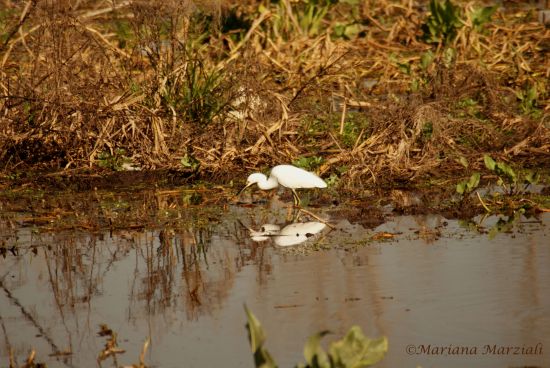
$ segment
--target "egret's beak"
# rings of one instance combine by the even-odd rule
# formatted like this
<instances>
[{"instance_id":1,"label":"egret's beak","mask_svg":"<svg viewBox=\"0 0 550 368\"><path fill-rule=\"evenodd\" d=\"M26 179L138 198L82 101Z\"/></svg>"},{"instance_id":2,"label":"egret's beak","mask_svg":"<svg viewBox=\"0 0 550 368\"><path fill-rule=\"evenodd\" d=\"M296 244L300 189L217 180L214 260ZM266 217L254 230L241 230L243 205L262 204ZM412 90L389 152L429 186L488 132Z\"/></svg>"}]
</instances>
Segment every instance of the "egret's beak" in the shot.
<instances>
[{"instance_id":1,"label":"egret's beak","mask_svg":"<svg viewBox=\"0 0 550 368\"><path fill-rule=\"evenodd\" d=\"M249 183L247 184L240 190L239 191L236 195L236 197L240 196L241 193L249 187L255 183Z\"/></svg>"}]
</instances>

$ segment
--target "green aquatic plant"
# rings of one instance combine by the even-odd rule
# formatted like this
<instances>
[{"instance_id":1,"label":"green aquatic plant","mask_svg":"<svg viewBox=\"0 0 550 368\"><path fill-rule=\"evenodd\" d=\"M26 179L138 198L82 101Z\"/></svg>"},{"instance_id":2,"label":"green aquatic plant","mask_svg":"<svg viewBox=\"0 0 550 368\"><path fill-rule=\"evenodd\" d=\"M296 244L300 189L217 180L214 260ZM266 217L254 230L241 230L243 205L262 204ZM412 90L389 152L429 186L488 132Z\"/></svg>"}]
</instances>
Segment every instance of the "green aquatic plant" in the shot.
<instances>
[{"instance_id":1,"label":"green aquatic plant","mask_svg":"<svg viewBox=\"0 0 550 368\"><path fill-rule=\"evenodd\" d=\"M422 24L421 28L423 32L422 39L423 40L428 43L443 43L447 44L451 42L456 38L458 30L462 27L463 24L460 18L460 8L452 3L450 0L443 2L435 0L431 0L429 4L430 15L427 18L424 24Z\"/></svg>"},{"instance_id":2,"label":"green aquatic plant","mask_svg":"<svg viewBox=\"0 0 550 368\"><path fill-rule=\"evenodd\" d=\"M98 165L103 168L109 169L115 171L123 171L123 165L132 161L126 156L126 151L123 149L115 149L113 153L106 151L101 152L98 156Z\"/></svg>"},{"instance_id":3,"label":"green aquatic plant","mask_svg":"<svg viewBox=\"0 0 550 368\"><path fill-rule=\"evenodd\" d=\"M307 157L303 156L293 161L292 164L305 170L312 171L314 170L322 164L323 160L323 158L319 156L311 156Z\"/></svg>"},{"instance_id":4,"label":"green aquatic plant","mask_svg":"<svg viewBox=\"0 0 550 368\"><path fill-rule=\"evenodd\" d=\"M332 173L329 177L325 179L325 181L330 188L336 187L339 183L340 182L340 178L338 174Z\"/></svg>"},{"instance_id":5,"label":"green aquatic plant","mask_svg":"<svg viewBox=\"0 0 550 368\"><path fill-rule=\"evenodd\" d=\"M480 173L478 172L474 172L470 177L468 180L462 181L457 184L456 188L456 192L459 194L464 196L472 192L473 192L473 190L477 188L480 182Z\"/></svg>"},{"instance_id":6,"label":"green aquatic plant","mask_svg":"<svg viewBox=\"0 0 550 368\"><path fill-rule=\"evenodd\" d=\"M483 26L491 21L491 18L498 8L498 4L493 6L490 6L475 8L468 14L470 19L471 19L474 30L479 31L483 31Z\"/></svg>"},{"instance_id":7,"label":"green aquatic plant","mask_svg":"<svg viewBox=\"0 0 550 368\"><path fill-rule=\"evenodd\" d=\"M519 107L522 113L536 117L540 116L541 114L540 110L537 107L537 102L539 95L536 86L533 85L525 88L525 89L516 92L516 96L519 101Z\"/></svg>"},{"instance_id":8,"label":"green aquatic plant","mask_svg":"<svg viewBox=\"0 0 550 368\"><path fill-rule=\"evenodd\" d=\"M285 1L272 1L276 4L273 10L274 15L272 23L272 30L277 34L284 34L289 35L298 33L306 35L309 37L315 37L320 34L323 29L323 22L332 6L339 2L337 0L304 0L295 2ZM260 14L270 10L261 4L258 9Z\"/></svg>"},{"instance_id":9,"label":"green aquatic plant","mask_svg":"<svg viewBox=\"0 0 550 368\"><path fill-rule=\"evenodd\" d=\"M306 363L297 364L295 368L355 368L368 367L380 361L386 355L388 348L388 342L386 337L382 337L377 339L370 339L365 337L359 326L353 326L343 339L334 342L330 344L328 352L321 347L321 339L330 332L328 331L322 331L311 336L308 340L304 348L304 355ZM245 311L247 315L247 323L246 327L249 334L249 339L254 358L255 366L263 368L274 368L278 366L264 345L266 338L262 327L259 321L245 305Z\"/></svg>"},{"instance_id":10,"label":"green aquatic plant","mask_svg":"<svg viewBox=\"0 0 550 368\"><path fill-rule=\"evenodd\" d=\"M339 22L334 25L333 37L340 38L350 40L357 36L363 31L364 27L361 23L347 23Z\"/></svg>"},{"instance_id":11,"label":"green aquatic plant","mask_svg":"<svg viewBox=\"0 0 550 368\"><path fill-rule=\"evenodd\" d=\"M510 195L516 195L525 193L529 186L537 184L540 179L540 174L531 170L519 171L514 170L510 165L502 161L495 161L490 155L485 155L484 160L485 166L496 174L498 178L497 183L498 186L502 187L505 194Z\"/></svg>"},{"instance_id":12,"label":"green aquatic plant","mask_svg":"<svg viewBox=\"0 0 550 368\"><path fill-rule=\"evenodd\" d=\"M199 53L192 50L187 51L187 60L184 64L185 68L180 72L168 76L167 88L162 96L164 103L175 111L187 121L191 121L198 125L203 127L209 124L217 117L221 116L228 104L228 98L223 84L225 80L223 72L213 67L207 65L203 59L197 56Z\"/></svg>"},{"instance_id":13,"label":"green aquatic plant","mask_svg":"<svg viewBox=\"0 0 550 368\"><path fill-rule=\"evenodd\" d=\"M327 14L330 7L338 2L337 0L307 0L304 11L298 13L299 17L299 23L301 28L307 35L312 36L316 36L320 32L323 20Z\"/></svg>"},{"instance_id":14,"label":"green aquatic plant","mask_svg":"<svg viewBox=\"0 0 550 368\"><path fill-rule=\"evenodd\" d=\"M420 67L422 71L426 71L428 68L433 62L436 57L436 55L430 50L427 51L421 54L420 59Z\"/></svg>"},{"instance_id":15,"label":"green aquatic plant","mask_svg":"<svg viewBox=\"0 0 550 368\"><path fill-rule=\"evenodd\" d=\"M344 4L348 4L348 12L346 18L342 21L335 22L332 27L333 29L332 38L339 38L347 40L353 39L364 34L367 22L362 18L361 11L360 0L339 0L338 3Z\"/></svg>"},{"instance_id":16,"label":"green aquatic plant","mask_svg":"<svg viewBox=\"0 0 550 368\"><path fill-rule=\"evenodd\" d=\"M511 214L507 216L499 216L497 221L488 231L488 235L489 239L494 239L498 233L508 233L513 231L515 227L521 227L521 222L523 217L528 215L529 206L527 204L523 206L513 210Z\"/></svg>"},{"instance_id":17,"label":"green aquatic plant","mask_svg":"<svg viewBox=\"0 0 550 368\"><path fill-rule=\"evenodd\" d=\"M196 171L200 166L200 162L193 156L188 154L185 154L185 156L181 158L180 162L182 167L186 169L191 169L192 171Z\"/></svg>"},{"instance_id":18,"label":"green aquatic plant","mask_svg":"<svg viewBox=\"0 0 550 368\"><path fill-rule=\"evenodd\" d=\"M249 335L249 340L253 354L254 358L254 362L256 367L267 368L273 368L277 367L276 363L269 352L264 346L266 338L262 327L259 321L251 311L245 306L245 310L247 317L247 322L246 327L248 331Z\"/></svg>"}]
</instances>

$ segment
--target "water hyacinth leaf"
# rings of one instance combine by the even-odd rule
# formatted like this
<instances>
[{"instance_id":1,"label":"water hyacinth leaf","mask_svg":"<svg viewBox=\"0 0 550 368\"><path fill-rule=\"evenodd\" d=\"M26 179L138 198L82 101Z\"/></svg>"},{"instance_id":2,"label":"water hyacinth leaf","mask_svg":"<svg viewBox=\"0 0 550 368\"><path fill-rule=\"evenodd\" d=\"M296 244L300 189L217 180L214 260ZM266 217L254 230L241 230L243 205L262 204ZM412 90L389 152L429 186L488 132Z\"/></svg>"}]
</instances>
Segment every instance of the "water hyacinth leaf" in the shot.
<instances>
[{"instance_id":1,"label":"water hyacinth leaf","mask_svg":"<svg viewBox=\"0 0 550 368\"><path fill-rule=\"evenodd\" d=\"M484 155L484 161L485 165L489 170L494 171L496 167L496 162L488 155Z\"/></svg>"},{"instance_id":2,"label":"water hyacinth leaf","mask_svg":"<svg viewBox=\"0 0 550 368\"><path fill-rule=\"evenodd\" d=\"M461 156L457 159L458 163L459 163L466 168L470 167L469 166L468 160L463 156Z\"/></svg>"},{"instance_id":3,"label":"water hyacinth leaf","mask_svg":"<svg viewBox=\"0 0 550 368\"><path fill-rule=\"evenodd\" d=\"M490 21L492 16L498 8L498 4L493 6L489 6L481 8L477 8L473 10L471 14L472 24L475 28L479 28Z\"/></svg>"},{"instance_id":4,"label":"water hyacinth leaf","mask_svg":"<svg viewBox=\"0 0 550 368\"><path fill-rule=\"evenodd\" d=\"M356 37L364 28L361 24L357 23L345 23L339 22L334 25L333 29L334 31L333 35L337 38L352 39Z\"/></svg>"},{"instance_id":5,"label":"water hyacinth leaf","mask_svg":"<svg viewBox=\"0 0 550 368\"><path fill-rule=\"evenodd\" d=\"M359 326L353 326L344 338L331 344L329 351L334 367L345 367L356 368L367 367L376 363L382 359L386 353L388 348L388 342L386 337L382 337L377 339L369 339L364 336Z\"/></svg>"},{"instance_id":6,"label":"water hyacinth leaf","mask_svg":"<svg viewBox=\"0 0 550 368\"><path fill-rule=\"evenodd\" d=\"M270 354L263 346L263 344L265 341L265 334L258 319L251 313L245 305L245 311L247 315L247 321L246 327L249 334L249 338L251 349L254 354L254 359L255 367L260 368L276 368L277 366Z\"/></svg>"},{"instance_id":7,"label":"water hyacinth leaf","mask_svg":"<svg viewBox=\"0 0 550 368\"><path fill-rule=\"evenodd\" d=\"M468 191L470 192L478 186L480 181L480 173L476 172L473 174L472 174L467 184Z\"/></svg>"},{"instance_id":8,"label":"water hyacinth leaf","mask_svg":"<svg viewBox=\"0 0 550 368\"><path fill-rule=\"evenodd\" d=\"M330 332L325 330L311 336L304 347L304 356L309 367L330 368L330 362L326 353L320 345L320 340Z\"/></svg>"},{"instance_id":9,"label":"water hyacinth leaf","mask_svg":"<svg viewBox=\"0 0 550 368\"><path fill-rule=\"evenodd\" d=\"M362 24L355 23L345 27L344 34L343 34L347 39L351 39L357 36L363 29L364 28L360 25Z\"/></svg>"},{"instance_id":10,"label":"water hyacinth leaf","mask_svg":"<svg viewBox=\"0 0 550 368\"><path fill-rule=\"evenodd\" d=\"M527 91L526 95L526 99L532 103L530 104L534 104L530 101L534 101L537 99L538 95L537 90L535 86L531 86Z\"/></svg>"},{"instance_id":11,"label":"water hyacinth leaf","mask_svg":"<svg viewBox=\"0 0 550 368\"><path fill-rule=\"evenodd\" d=\"M193 170L196 170L200 165L199 161L197 159L190 155L186 154L180 161L181 165L185 168L189 168Z\"/></svg>"},{"instance_id":12,"label":"water hyacinth leaf","mask_svg":"<svg viewBox=\"0 0 550 368\"><path fill-rule=\"evenodd\" d=\"M403 63L398 62L397 65L398 69L403 73L407 75L410 75L411 73L411 65L408 63L407 62Z\"/></svg>"},{"instance_id":13,"label":"water hyacinth leaf","mask_svg":"<svg viewBox=\"0 0 550 368\"><path fill-rule=\"evenodd\" d=\"M420 65L422 70L425 70L430 66L434 59L435 55L431 50L428 50L428 51L422 54L420 60Z\"/></svg>"},{"instance_id":14,"label":"water hyacinth leaf","mask_svg":"<svg viewBox=\"0 0 550 368\"><path fill-rule=\"evenodd\" d=\"M323 163L323 158L319 156L311 156L309 157L301 157L293 161L292 164L298 167L302 168L306 170L314 170Z\"/></svg>"},{"instance_id":15,"label":"water hyacinth leaf","mask_svg":"<svg viewBox=\"0 0 550 368\"><path fill-rule=\"evenodd\" d=\"M247 315L247 328L249 332L249 336L252 352L255 352L258 348L262 346L262 345L265 340L265 335L262 327L259 321L251 311L245 306L245 311Z\"/></svg>"},{"instance_id":16,"label":"water hyacinth leaf","mask_svg":"<svg viewBox=\"0 0 550 368\"><path fill-rule=\"evenodd\" d=\"M431 0L429 4L430 15L427 18L424 24L422 24L421 28L423 32L422 39L429 43L448 43L453 41L456 37L457 31L462 25L460 18L460 8L454 5L450 0L442 1Z\"/></svg>"},{"instance_id":17,"label":"water hyacinth leaf","mask_svg":"<svg viewBox=\"0 0 550 368\"><path fill-rule=\"evenodd\" d=\"M456 187L456 192L461 195L465 193L467 184L465 183L467 182L459 182Z\"/></svg>"},{"instance_id":18,"label":"water hyacinth leaf","mask_svg":"<svg viewBox=\"0 0 550 368\"><path fill-rule=\"evenodd\" d=\"M420 81L416 78L412 80L410 84L410 88L412 92L416 92L419 91L420 87Z\"/></svg>"},{"instance_id":19,"label":"water hyacinth leaf","mask_svg":"<svg viewBox=\"0 0 550 368\"><path fill-rule=\"evenodd\" d=\"M334 30L334 35L337 37L344 37L346 25L342 23L336 23L333 28Z\"/></svg>"},{"instance_id":20,"label":"water hyacinth leaf","mask_svg":"<svg viewBox=\"0 0 550 368\"><path fill-rule=\"evenodd\" d=\"M497 172L504 174L508 179L514 182L518 181L517 180L516 174L512 168L507 164L503 162L497 162L496 166Z\"/></svg>"}]
</instances>

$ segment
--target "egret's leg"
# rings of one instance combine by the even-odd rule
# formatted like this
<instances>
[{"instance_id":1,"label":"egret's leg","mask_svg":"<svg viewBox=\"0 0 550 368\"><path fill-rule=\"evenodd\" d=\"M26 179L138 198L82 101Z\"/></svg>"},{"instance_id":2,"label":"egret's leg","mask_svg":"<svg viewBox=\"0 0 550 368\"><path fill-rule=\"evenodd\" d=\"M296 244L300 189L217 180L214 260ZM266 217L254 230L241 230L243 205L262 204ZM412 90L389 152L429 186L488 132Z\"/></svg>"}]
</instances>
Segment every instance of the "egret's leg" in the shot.
<instances>
[{"instance_id":1,"label":"egret's leg","mask_svg":"<svg viewBox=\"0 0 550 368\"><path fill-rule=\"evenodd\" d=\"M300 200L299 196L298 195L294 189L292 187L291 189L293 194L294 200L294 202L295 206L299 206L301 201Z\"/></svg>"},{"instance_id":2,"label":"egret's leg","mask_svg":"<svg viewBox=\"0 0 550 368\"><path fill-rule=\"evenodd\" d=\"M288 206L287 208L286 221L291 223L296 222L294 217L295 207L293 206Z\"/></svg>"},{"instance_id":3,"label":"egret's leg","mask_svg":"<svg viewBox=\"0 0 550 368\"><path fill-rule=\"evenodd\" d=\"M301 212L302 209L300 208L298 208L294 207L292 213L292 217L291 221L292 223L297 222L300 220Z\"/></svg>"}]
</instances>

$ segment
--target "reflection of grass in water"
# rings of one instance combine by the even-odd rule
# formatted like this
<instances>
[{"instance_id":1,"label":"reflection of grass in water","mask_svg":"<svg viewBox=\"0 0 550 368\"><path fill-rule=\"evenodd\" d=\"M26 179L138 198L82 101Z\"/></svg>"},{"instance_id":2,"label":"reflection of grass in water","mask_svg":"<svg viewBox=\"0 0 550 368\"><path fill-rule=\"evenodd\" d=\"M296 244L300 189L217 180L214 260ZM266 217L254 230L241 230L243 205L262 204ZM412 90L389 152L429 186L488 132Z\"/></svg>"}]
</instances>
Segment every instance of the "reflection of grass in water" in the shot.
<instances>
[{"instance_id":1,"label":"reflection of grass in water","mask_svg":"<svg viewBox=\"0 0 550 368\"><path fill-rule=\"evenodd\" d=\"M6 191L0 195L0 200L5 207L0 216L0 221L18 221L28 225L35 225L37 231L60 231L78 229L98 231L105 230L157 228L160 226L170 224L179 226L188 224L203 225L219 218L224 211L222 206L233 194L231 189L183 189L151 191L145 190L123 192L98 191L82 193L76 195L69 193L52 193L30 190L22 192Z\"/></svg>"},{"instance_id":2,"label":"reflection of grass in water","mask_svg":"<svg viewBox=\"0 0 550 368\"><path fill-rule=\"evenodd\" d=\"M112 359L112 367L120 367L118 360L118 355L124 354L125 350L120 347L118 343L118 334L106 325L102 323L97 336L106 337L104 348L98 353L97 364L102 368L102 362L110 358ZM46 368L47 364L37 361L41 358L36 356L36 351L32 349L22 366L17 364L17 359L15 358L13 349L9 347L9 355L10 367L33 368ZM148 349L151 340L147 338L142 347L137 364L132 364L131 367L138 368L147 368L145 361L145 355ZM71 356L72 352L69 351L65 352L56 352L50 356L56 357Z\"/></svg>"},{"instance_id":3,"label":"reflection of grass in water","mask_svg":"<svg viewBox=\"0 0 550 368\"><path fill-rule=\"evenodd\" d=\"M327 352L320 344L322 338L331 332L323 331L310 337L306 343L304 350L305 364L301 363L296 367L307 368L351 368L368 367L382 360L388 349L388 342L386 337L375 339L366 338L359 326L353 326L343 339L331 343ZM263 368L273 368L278 367L273 358L264 345L266 337L260 322L245 305L247 319L246 328L247 328L255 366ZM123 355L126 351L119 345L117 333L105 324L101 324L98 335L106 339L103 349L98 353L97 362L100 367L107 359L112 359L112 367L120 367L119 356ZM145 362L145 358L150 342L150 338L145 338L137 363L130 366L137 368L147 368L148 366ZM36 362L36 353L33 348L21 368L30 368L47 367L44 363ZM10 346L9 353L10 362L17 366L13 351ZM66 353L58 353L53 356L62 356Z\"/></svg>"}]
</instances>

